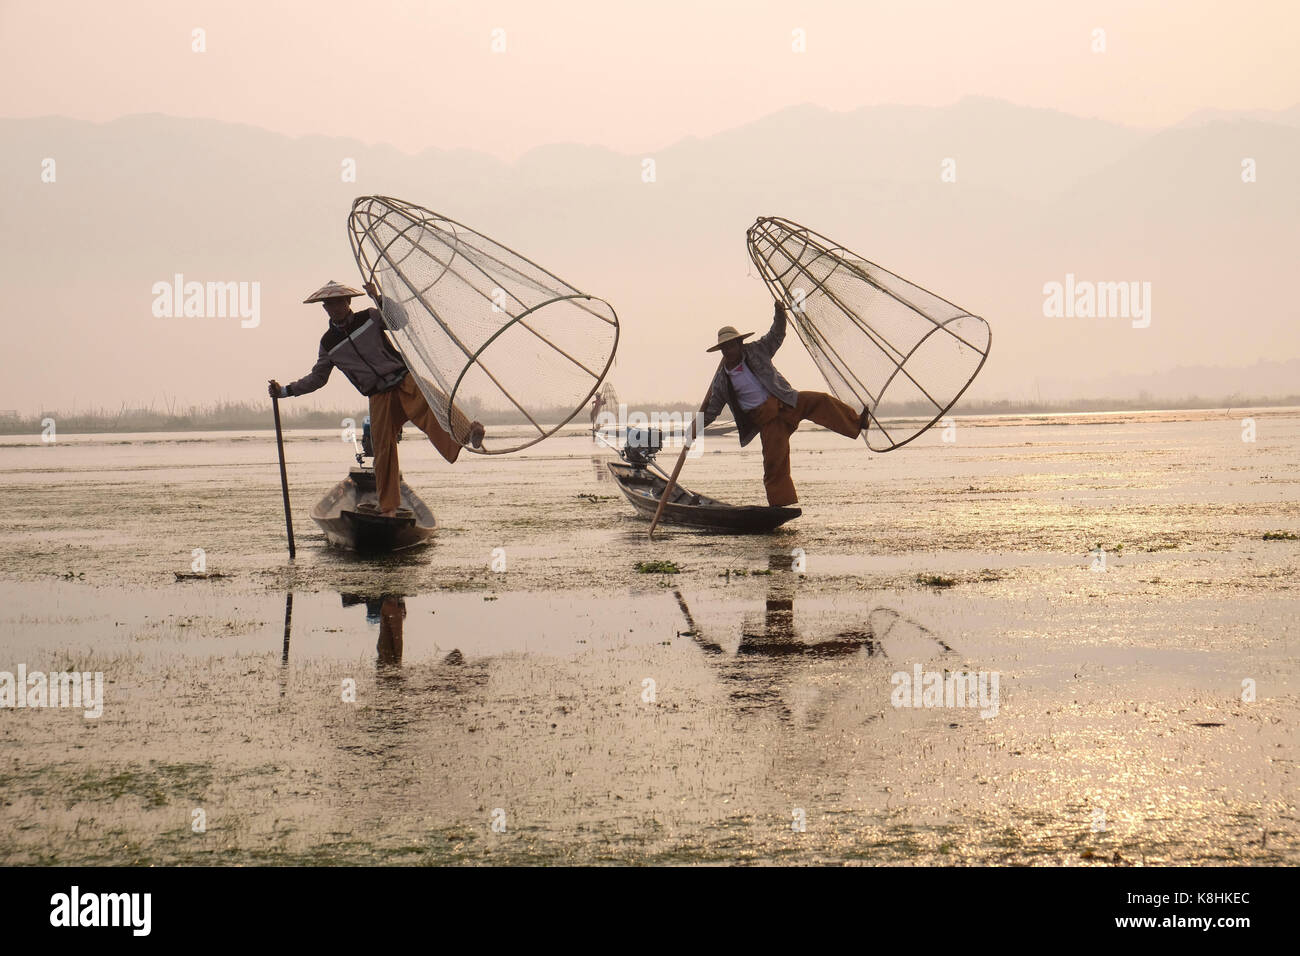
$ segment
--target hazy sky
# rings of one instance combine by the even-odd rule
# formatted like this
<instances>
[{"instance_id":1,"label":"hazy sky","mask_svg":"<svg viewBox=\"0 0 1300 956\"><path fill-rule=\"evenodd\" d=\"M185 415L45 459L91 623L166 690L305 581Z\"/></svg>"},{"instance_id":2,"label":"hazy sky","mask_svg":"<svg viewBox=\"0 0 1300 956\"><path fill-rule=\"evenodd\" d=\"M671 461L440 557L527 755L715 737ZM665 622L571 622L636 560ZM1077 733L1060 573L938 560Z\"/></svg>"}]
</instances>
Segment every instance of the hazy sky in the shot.
<instances>
[{"instance_id":1,"label":"hazy sky","mask_svg":"<svg viewBox=\"0 0 1300 956\"><path fill-rule=\"evenodd\" d=\"M889 102L936 107L973 93L1146 127L1169 124L1200 108L1285 108L1300 100L1295 44L1300 32L1300 2L1115 0L1038 0L834 2L618 2L483 2L223 0L219 2L0 0L0 117L56 115L99 121L142 111L244 122L285 133L345 135L415 151L431 147L469 147L511 158L540 143L581 142L631 152L657 149L688 135L709 135L801 102L841 109ZM1091 53L1092 30L1106 30L1106 53ZM205 30L206 52L191 52L193 29ZM791 52L795 29L806 31L806 53ZM504 30L505 51L492 53L493 30Z\"/></svg>"},{"instance_id":2,"label":"hazy sky","mask_svg":"<svg viewBox=\"0 0 1300 956\"><path fill-rule=\"evenodd\" d=\"M0 286L45 282L47 321L15 327L0 391L0 409L42 410L177 397L184 402L262 399L265 378L303 375L314 358L320 313L302 309L301 298L328 278L356 277L341 229L353 196L388 190L473 223L617 306L623 325L615 380L628 400L695 399L717 360L702 349L723 323L752 328L766 321L771 299L748 269L742 231L760 213L795 217L989 319L998 341L971 398L1037 395L1040 381L1074 395L1113 375L1139 380L1182 365L1242 366L1300 358L1295 307L1271 290L1287 287L1295 240L1297 121L1230 123L1155 133L1200 110L1281 110L1300 105L1300 0L1088 0L889 0L885 2L486 2L207 0L0 0L0 119L63 117L96 123L142 113L249 124L249 131L174 119L127 121L105 131L60 121L8 124L15 137L0 152ZM1076 273L1089 280L1154 282L1159 317L1148 332L1043 316L1043 285ZM181 273L197 281L255 281L265 292L258 334L232 323L163 321L152 310L154 283ZM370 149L355 180L342 177L337 143L286 141L258 132L345 137L408 151L471 148L512 160L533 147L574 142L616 151L548 150L512 168L456 156L397 157ZM1240 372L1233 381L1194 380L1185 390L1216 393L1281 387ZM806 352L787 348L782 371L805 388L819 380ZM333 407L358 399L341 375L309 400ZM893 103L914 108L852 115L779 112L802 103L840 112ZM1146 128L1141 133L1006 106L999 101ZM248 230L247 207L291 212L265 230ZM960 148L962 178L939 186L939 160ZM641 156L663 160L657 186L641 180ZM1259 183L1244 185L1242 157L1259 158ZM688 352L665 362L664 341L691 342ZM58 179L44 180L44 162L58 156ZM936 112L972 95L991 98Z\"/></svg>"}]
</instances>

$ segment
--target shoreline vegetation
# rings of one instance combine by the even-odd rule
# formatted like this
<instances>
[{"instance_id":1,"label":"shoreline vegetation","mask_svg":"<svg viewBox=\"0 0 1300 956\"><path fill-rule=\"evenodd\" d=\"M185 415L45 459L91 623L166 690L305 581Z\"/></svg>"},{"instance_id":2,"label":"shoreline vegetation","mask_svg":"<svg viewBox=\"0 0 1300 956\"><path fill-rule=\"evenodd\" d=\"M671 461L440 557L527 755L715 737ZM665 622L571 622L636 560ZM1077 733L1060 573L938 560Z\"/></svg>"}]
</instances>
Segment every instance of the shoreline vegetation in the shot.
<instances>
[{"instance_id":1,"label":"shoreline vegetation","mask_svg":"<svg viewBox=\"0 0 1300 956\"><path fill-rule=\"evenodd\" d=\"M68 434L260 430L273 426L270 403L220 402L167 412L151 408L91 409L67 413L48 411L32 417L0 412L0 435L40 435L48 419L54 421L57 432ZM1157 400L1145 395L1130 399L1089 398L1066 401L1003 400L959 402L951 414L960 417L1007 415L1036 415L1288 407L1300 406L1300 394L1264 398L1236 395L1211 398L1191 397L1175 400ZM344 419L352 418L358 427L368 413L365 405L355 409L297 409L281 406L281 420L285 429L329 429L342 427ZM628 405L628 412L688 414L694 408L684 401ZM474 413L486 426L527 424L521 414L504 411ZM926 413L921 406L898 405L879 409L881 417L913 417ZM539 409L541 421L558 421L568 413L568 408ZM570 423L585 425L589 421L586 411L580 411Z\"/></svg>"}]
</instances>

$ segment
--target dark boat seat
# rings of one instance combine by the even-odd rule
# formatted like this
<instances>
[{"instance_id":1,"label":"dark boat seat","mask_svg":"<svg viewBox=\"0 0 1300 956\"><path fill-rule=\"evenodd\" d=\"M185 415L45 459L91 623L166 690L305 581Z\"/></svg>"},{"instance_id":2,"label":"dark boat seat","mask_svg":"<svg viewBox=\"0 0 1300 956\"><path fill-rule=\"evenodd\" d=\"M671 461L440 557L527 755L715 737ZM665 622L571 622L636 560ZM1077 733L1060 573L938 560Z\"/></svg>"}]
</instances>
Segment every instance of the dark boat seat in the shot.
<instances>
[{"instance_id":1,"label":"dark boat seat","mask_svg":"<svg viewBox=\"0 0 1300 956\"><path fill-rule=\"evenodd\" d=\"M356 512L369 515L379 515L380 511L377 502L373 501L364 501L357 504L355 508ZM414 512L411 508L404 506L400 506L396 509L395 516L401 519L414 519Z\"/></svg>"}]
</instances>

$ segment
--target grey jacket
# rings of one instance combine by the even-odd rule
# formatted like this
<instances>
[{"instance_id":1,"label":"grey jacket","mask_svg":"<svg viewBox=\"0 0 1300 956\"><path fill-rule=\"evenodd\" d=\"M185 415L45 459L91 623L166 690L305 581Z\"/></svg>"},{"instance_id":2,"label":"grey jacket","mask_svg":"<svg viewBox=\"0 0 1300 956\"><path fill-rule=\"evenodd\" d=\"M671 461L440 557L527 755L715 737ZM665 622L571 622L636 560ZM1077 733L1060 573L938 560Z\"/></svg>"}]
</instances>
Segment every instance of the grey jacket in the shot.
<instances>
[{"instance_id":1,"label":"grey jacket","mask_svg":"<svg viewBox=\"0 0 1300 956\"><path fill-rule=\"evenodd\" d=\"M385 336L385 326L399 330L405 323L406 315L399 304L386 299L382 303L383 310L370 308L352 314L342 327L332 323L321 339L316 364L307 375L285 386L285 395L296 396L313 392L326 384L333 368L338 367L363 395L370 396L400 384L408 372L404 359Z\"/></svg>"},{"instance_id":2,"label":"grey jacket","mask_svg":"<svg viewBox=\"0 0 1300 956\"><path fill-rule=\"evenodd\" d=\"M786 405L795 406L799 394L772 365L772 357L785 339L787 323L785 309L776 316L768 333L756 341L744 343L742 347L744 362L770 394ZM741 407L723 363L720 359L712 384L710 395L704 410L704 426L709 425L718 417L724 406L729 406L738 427L738 437L742 447L748 444L759 433Z\"/></svg>"}]
</instances>

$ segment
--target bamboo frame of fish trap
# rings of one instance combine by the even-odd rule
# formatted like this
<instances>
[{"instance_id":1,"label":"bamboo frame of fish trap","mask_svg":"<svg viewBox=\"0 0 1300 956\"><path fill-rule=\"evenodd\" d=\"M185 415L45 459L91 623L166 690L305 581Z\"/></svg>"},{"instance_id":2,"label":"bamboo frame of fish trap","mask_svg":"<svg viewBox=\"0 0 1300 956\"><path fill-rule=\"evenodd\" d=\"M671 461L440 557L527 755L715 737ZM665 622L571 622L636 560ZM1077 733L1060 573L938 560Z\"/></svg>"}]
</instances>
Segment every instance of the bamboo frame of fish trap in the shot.
<instances>
[{"instance_id":1,"label":"bamboo frame of fish trap","mask_svg":"<svg viewBox=\"0 0 1300 956\"><path fill-rule=\"evenodd\" d=\"M394 197L368 196L355 199L349 219L349 240L359 268L370 282L385 264L465 358L446 397L446 428L458 442L479 454L504 454L526 448L554 434L583 410L601 386L615 358L620 329L617 315L610 302L583 292L530 259L463 224L415 204ZM483 360L485 351L505 333L514 327L522 328L592 380L589 389L559 423L546 429ZM456 434L456 399L467 374L476 366L538 433L508 447L474 448L467 446L468 434ZM613 329L607 352L601 363L583 362L550 338L529 318L562 301L570 303ZM450 273L458 279L462 288L473 290L506 320L476 348L466 343L430 299L430 290ZM401 265L418 253L442 269L419 289ZM485 280L509 299L504 307L458 271L458 267ZM546 293L547 297L531 304L521 299L522 288L512 290L510 283ZM412 335L408 343L428 367L443 372ZM449 252L429 249L419 238L432 232ZM443 400L428 394L422 375L415 378L437 413ZM397 259L391 250L400 242L410 247ZM393 233L385 242L376 232L383 226ZM520 264L537 271L530 276ZM522 311L510 313L511 303Z\"/></svg>"},{"instance_id":2,"label":"bamboo frame of fish trap","mask_svg":"<svg viewBox=\"0 0 1300 956\"><path fill-rule=\"evenodd\" d=\"M787 306L800 336L834 392L849 391L837 397L867 411L869 425L862 433L869 448L882 453L906 445L940 420L958 401L986 362L993 336L986 320L871 262L825 236L795 222L777 217L760 217L745 233L750 257L772 295ZM792 273L795 280L801 278L864 334L871 344L893 363L894 369L875 392L853 371L838 349L807 315L803 307L811 293L799 302L793 292L799 286L792 284ZM906 352L890 343L864 316L828 288L829 279L840 270L908 308L914 316L932 325ZM932 336L944 332L980 356L977 364L951 398L938 398L909 371L907 363ZM937 409L928 422L905 437L895 438L876 415L876 408L900 373ZM859 264L862 263L953 308L958 314L943 320L933 318L923 308L872 278ZM947 326L956 323L973 321L985 332L982 347ZM813 275L812 266L824 261L830 263L830 270L822 280ZM781 270L771 261L777 250L790 264ZM838 389L822 363L826 362L844 386ZM876 428L885 439L883 446L872 442Z\"/></svg>"}]
</instances>

